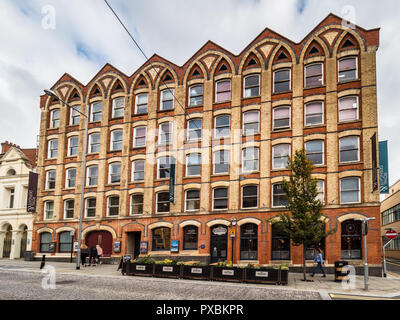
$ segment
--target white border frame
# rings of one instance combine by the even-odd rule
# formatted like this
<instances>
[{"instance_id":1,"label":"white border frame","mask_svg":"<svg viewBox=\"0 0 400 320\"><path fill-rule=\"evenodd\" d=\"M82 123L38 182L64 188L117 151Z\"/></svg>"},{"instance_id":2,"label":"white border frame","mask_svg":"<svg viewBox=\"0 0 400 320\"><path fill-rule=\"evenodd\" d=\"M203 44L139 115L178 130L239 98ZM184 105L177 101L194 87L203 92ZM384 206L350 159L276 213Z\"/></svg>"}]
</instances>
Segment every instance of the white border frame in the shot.
<instances>
[{"instance_id":1,"label":"white border frame","mask_svg":"<svg viewBox=\"0 0 400 320\"><path fill-rule=\"evenodd\" d=\"M216 81L215 82L215 90L214 103L222 103L230 101L232 101L232 79L228 78L223 78L225 79L220 79ZM217 86L219 82L229 82L230 86L230 96L231 96L229 100L217 101L217 93L218 95Z\"/></svg>"},{"instance_id":2,"label":"white border frame","mask_svg":"<svg viewBox=\"0 0 400 320\"><path fill-rule=\"evenodd\" d=\"M325 124L325 105L324 101L320 100L316 100L314 101L310 101L306 103L304 103L304 127L307 128L323 125ZM307 115L306 110L307 112L307 105L311 104L315 104L317 103L321 103L322 105L322 122L320 123L308 125L306 121Z\"/></svg>"},{"instance_id":3,"label":"white border frame","mask_svg":"<svg viewBox=\"0 0 400 320\"><path fill-rule=\"evenodd\" d=\"M292 68L286 68L288 67L279 69L273 71L273 75L272 90L272 94L279 94L288 92L292 92ZM275 89L275 73L277 72L284 71L287 70L289 71L289 91L276 92Z\"/></svg>"},{"instance_id":4,"label":"white border frame","mask_svg":"<svg viewBox=\"0 0 400 320\"><path fill-rule=\"evenodd\" d=\"M175 109L175 88L164 88L160 93L160 111L171 111ZM165 92L170 91L172 92L172 104L174 106L170 109L164 109L163 106L163 97L165 93Z\"/></svg>"},{"instance_id":5,"label":"white border frame","mask_svg":"<svg viewBox=\"0 0 400 320\"><path fill-rule=\"evenodd\" d=\"M142 92L144 93L140 93L136 95L135 96L135 106L134 115L144 115L148 113L148 102L149 94L146 92ZM138 100L138 97L141 96L143 95L147 95L147 112L145 113L139 113L137 112L138 102L139 98Z\"/></svg>"},{"instance_id":6,"label":"white border frame","mask_svg":"<svg viewBox=\"0 0 400 320\"><path fill-rule=\"evenodd\" d=\"M360 121L359 106L359 97L358 95L354 95L350 94L351 95L348 95L338 98L338 123L348 123L358 121ZM348 98L352 98L355 97L357 102L357 118L352 120L348 120L342 121L340 119L340 111L341 111L339 107L341 99L342 100ZM348 110L350 109L345 109Z\"/></svg>"},{"instance_id":7,"label":"white border frame","mask_svg":"<svg viewBox=\"0 0 400 320\"><path fill-rule=\"evenodd\" d=\"M242 155L241 168L241 172L249 174L250 173L259 172L260 168L260 148L258 147L253 146L249 146L249 147L242 148L241 157ZM253 150L257 149L257 170L245 171L244 168L244 151L247 149L253 149Z\"/></svg>"},{"instance_id":8,"label":"white border frame","mask_svg":"<svg viewBox=\"0 0 400 320\"><path fill-rule=\"evenodd\" d=\"M283 105L275 107L272 110L272 129L275 130L291 129L292 125L291 127L292 122L291 124L292 119L291 114L292 109L291 105ZM275 127L275 110L279 109L283 109L281 108L289 108L289 126L281 127Z\"/></svg>"},{"instance_id":9,"label":"white border frame","mask_svg":"<svg viewBox=\"0 0 400 320\"><path fill-rule=\"evenodd\" d=\"M314 63L310 63L304 66L304 89L310 89L317 88L321 87L325 85L324 78L325 77L324 68L325 64L322 62L312 62ZM321 67L322 72L321 76L322 78L321 85L319 86L315 86L307 87L306 84L306 80L307 76L306 75L306 71L307 67L310 67L314 65L322 65L322 69Z\"/></svg>"},{"instance_id":10,"label":"white border frame","mask_svg":"<svg viewBox=\"0 0 400 320\"><path fill-rule=\"evenodd\" d=\"M339 138L339 164L343 164L354 163L360 162L360 136L356 135L348 135L350 136L346 136ZM341 161L341 141L347 138L357 138L357 160L351 161Z\"/></svg>"},{"instance_id":11,"label":"white border frame","mask_svg":"<svg viewBox=\"0 0 400 320\"><path fill-rule=\"evenodd\" d=\"M212 211L225 211L229 210L229 187L225 186L218 186L213 188L212 189ZM216 210L214 201L215 199L215 193L214 193L216 189L223 189L223 188L227 190L227 208L221 209L217 209ZM221 199L223 198L218 198Z\"/></svg>"},{"instance_id":12,"label":"white border frame","mask_svg":"<svg viewBox=\"0 0 400 320\"><path fill-rule=\"evenodd\" d=\"M190 191L199 191L199 199L198 197L199 203L199 208L200 206L201 208L200 202L201 204L201 191L200 189L192 188L193 189L189 189L185 190L184 207L184 212L199 212L200 210L200 208L197 210L188 210L187 207L187 192Z\"/></svg>"},{"instance_id":13,"label":"white border frame","mask_svg":"<svg viewBox=\"0 0 400 320\"><path fill-rule=\"evenodd\" d=\"M186 155L185 168L186 168L185 173L185 177L201 177L202 158L202 154L198 152L191 152L193 153L189 153ZM188 175L188 160L190 155L200 155L200 174L198 175ZM196 165L197 167L197 164Z\"/></svg>"},{"instance_id":14,"label":"white border frame","mask_svg":"<svg viewBox=\"0 0 400 320\"><path fill-rule=\"evenodd\" d=\"M243 185L241 188L241 209L245 210L252 209L258 209L259 207L259 185L255 184L250 184L246 185ZM252 207L244 208L243 205L243 189L246 187L255 187L253 186L257 187L257 205L256 207Z\"/></svg>"},{"instance_id":15,"label":"white border frame","mask_svg":"<svg viewBox=\"0 0 400 320\"><path fill-rule=\"evenodd\" d=\"M356 176L355 177L349 176L351 177L344 177L340 179L339 180L339 190L340 200L340 204L357 204L361 203L361 178ZM341 181L345 179L357 179L358 181L358 199L360 199L356 202L342 202L342 186Z\"/></svg>"},{"instance_id":16,"label":"white border frame","mask_svg":"<svg viewBox=\"0 0 400 320\"><path fill-rule=\"evenodd\" d=\"M337 60L337 83L345 83L355 81L359 81L359 71L358 66L359 68L358 56L356 55L348 55L350 56L345 56ZM356 62L356 78L354 79L342 81L340 81L339 75L340 71L339 66L340 61L348 59L350 59L351 58L355 58Z\"/></svg>"},{"instance_id":17,"label":"white border frame","mask_svg":"<svg viewBox=\"0 0 400 320\"><path fill-rule=\"evenodd\" d=\"M125 97L123 96L119 96L121 97L116 97L113 99L112 100L112 108L111 119L123 118L124 117L125 109ZM122 117L115 117L115 101L117 100L121 100L119 99L123 99L123 108L122 106L123 113Z\"/></svg>"},{"instance_id":18,"label":"white border frame","mask_svg":"<svg viewBox=\"0 0 400 320\"><path fill-rule=\"evenodd\" d=\"M307 158L307 153L306 146L308 143L318 141L322 142L322 163L320 164L315 164L313 163L316 167L320 166L324 166L325 164L325 141L321 139L312 139L314 140L309 140L305 142L304 143L304 148Z\"/></svg>"},{"instance_id":19,"label":"white border frame","mask_svg":"<svg viewBox=\"0 0 400 320\"><path fill-rule=\"evenodd\" d=\"M243 96L241 96L245 99L251 98L258 97L261 95L261 78L259 73L252 73L254 74L249 74L243 77ZM250 96L246 97L245 94L246 89L245 84L245 80L249 77L253 77L256 76L258 77L258 95L252 96Z\"/></svg>"},{"instance_id":20,"label":"white border frame","mask_svg":"<svg viewBox=\"0 0 400 320\"><path fill-rule=\"evenodd\" d=\"M242 136L253 136L257 134L260 134L260 110L249 110L247 111L242 113ZM251 134L246 134L244 129L245 123L244 118L247 113L258 113L258 123L257 132L255 132Z\"/></svg>"},{"instance_id":21,"label":"white border frame","mask_svg":"<svg viewBox=\"0 0 400 320\"><path fill-rule=\"evenodd\" d=\"M274 145L272 147L272 166L271 164L272 170L286 170L287 168L288 167L280 168L275 168L274 165L274 148L281 145L288 145L289 147L289 151L288 156L290 160L291 158L291 144L289 143L282 143Z\"/></svg>"}]
</instances>

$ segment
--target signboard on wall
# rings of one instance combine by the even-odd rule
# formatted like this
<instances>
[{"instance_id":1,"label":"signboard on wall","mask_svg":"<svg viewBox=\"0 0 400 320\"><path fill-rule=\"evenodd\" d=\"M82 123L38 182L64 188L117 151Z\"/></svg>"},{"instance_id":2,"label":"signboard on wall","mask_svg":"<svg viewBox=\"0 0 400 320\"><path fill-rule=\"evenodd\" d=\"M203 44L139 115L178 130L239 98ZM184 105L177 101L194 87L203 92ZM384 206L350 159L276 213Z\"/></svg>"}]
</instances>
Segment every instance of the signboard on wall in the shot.
<instances>
[{"instance_id":1,"label":"signboard on wall","mask_svg":"<svg viewBox=\"0 0 400 320\"><path fill-rule=\"evenodd\" d=\"M38 174L37 174L33 172L29 172L28 192L27 195L27 212L36 212L37 190L38 178Z\"/></svg>"},{"instance_id":2,"label":"signboard on wall","mask_svg":"<svg viewBox=\"0 0 400 320\"><path fill-rule=\"evenodd\" d=\"M119 241L115 241L113 244L113 251L116 253L120 253L121 251L121 242Z\"/></svg>"},{"instance_id":3,"label":"signboard on wall","mask_svg":"<svg viewBox=\"0 0 400 320\"><path fill-rule=\"evenodd\" d=\"M147 253L148 251L148 242L146 241L141 241L140 244L140 253Z\"/></svg>"},{"instance_id":4,"label":"signboard on wall","mask_svg":"<svg viewBox=\"0 0 400 320\"><path fill-rule=\"evenodd\" d=\"M179 241L177 240L172 240L171 243L171 252L179 252Z\"/></svg>"},{"instance_id":5,"label":"signboard on wall","mask_svg":"<svg viewBox=\"0 0 400 320\"><path fill-rule=\"evenodd\" d=\"M379 143L379 173L380 193L383 194L388 194L389 192L389 186L388 165L388 145L387 141L382 141L380 142Z\"/></svg>"}]
</instances>

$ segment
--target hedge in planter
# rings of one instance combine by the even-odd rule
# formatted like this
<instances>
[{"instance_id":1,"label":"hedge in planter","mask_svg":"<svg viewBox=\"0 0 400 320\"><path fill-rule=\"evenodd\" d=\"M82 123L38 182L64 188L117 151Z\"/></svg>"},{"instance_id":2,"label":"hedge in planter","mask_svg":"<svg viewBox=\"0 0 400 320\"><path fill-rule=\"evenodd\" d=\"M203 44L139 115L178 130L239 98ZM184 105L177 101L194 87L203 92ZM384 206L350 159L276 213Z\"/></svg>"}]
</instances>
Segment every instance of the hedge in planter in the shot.
<instances>
[{"instance_id":1,"label":"hedge in planter","mask_svg":"<svg viewBox=\"0 0 400 320\"><path fill-rule=\"evenodd\" d=\"M154 260L150 258L149 254L146 256L132 261L128 261L127 265L126 272L129 275L149 276L153 276L154 266Z\"/></svg>"},{"instance_id":2,"label":"hedge in planter","mask_svg":"<svg viewBox=\"0 0 400 320\"><path fill-rule=\"evenodd\" d=\"M232 262L228 263L226 261L224 262L220 262L215 265L212 266L211 277L212 280L226 281L235 282L240 282L244 281L244 268L234 267L233 268Z\"/></svg>"},{"instance_id":3,"label":"hedge in planter","mask_svg":"<svg viewBox=\"0 0 400 320\"><path fill-rule=\"evenodd\" d=\"M245 270L245 281L248 282L254 283L277 284L287 284L288 267L284 266L279 266L279 268L267 267L263 267L248 265Z\"/></svg>"},{"instance_id":4,"label":"hedge in planter","mask_svg":"<svg viewBox=\"0 0 400 320\"><path fill-rule=\"evenodd\" d=\"M198 263L185 263L182 267L182 278L188 279L209 280L210 280L210 274L211 269L210 266L197 262Z\"/></svg>"},{"instance_id":5,"label":"hedge in planter","mask_svg":"<svg viewBox=\"0 0 400 320\"><path fill-rule=\"evenodd\" d=\"M153 275L158 277L177 278L181 277L181 267L183 263L179 263L175 260L172 260L166 259L163 261L156 261L154 265L154 271Z\"/></svg>"}]
</instances>

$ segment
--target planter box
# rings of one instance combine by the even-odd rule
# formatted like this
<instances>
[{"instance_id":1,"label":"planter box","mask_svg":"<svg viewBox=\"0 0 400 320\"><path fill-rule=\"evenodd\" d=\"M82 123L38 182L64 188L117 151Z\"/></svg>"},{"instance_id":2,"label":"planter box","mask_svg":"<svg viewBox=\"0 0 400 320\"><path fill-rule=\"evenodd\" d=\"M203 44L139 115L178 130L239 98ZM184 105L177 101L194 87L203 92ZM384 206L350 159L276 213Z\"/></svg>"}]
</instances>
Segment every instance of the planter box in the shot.
<instances>
[{"instance_id":1,"label":"planter box","mask_svg":"<svg viewBox=\"0 0 400 320\"><path fill-rule=\"evenodd\" d=\"M245 282L256 283L275 284L279 284L280 282L280 270L271 269L267 268L254 269L250 268L246 268L245 271Z\"/></svg>"},{"instance_id":2,"label":"planter box","mask_svg":"<svg viewBox=\"0 0 400 320\"><path fill-rule=\"evenodd\" d=\"M280 270L280 279L279 283L282 285L287 285L288 283L288 276L289 270Z\"/></svg>"},{"instance_id":3,"label":"planter box","mask_svg":"<svg viewBox=\"0 0 400 320\"><path fill-rule=\"evenodd\" d=\"M139 264L135 263L127 262L126 273L128 275L148 276L153 276L153 271L154 265L152 264Z\"/></svg>"},{"instance_id":4,"label":"planter box","mask_svg":"<svg viewBox=\"0 0 400 320\"><path fill-rule=\"evenodd\" d=\"M212 274L211 279L214 280L225 281L236 282L240 282L244 281L244 276L245 272L243 268L239 268L233 267L234 268L218 267L214 267L216 266L212 267Z\"/></svg>"},{"instance_id":5,"label":"planter box","mask_svg":"<svg viewBox=\"0 0 400 320\"><path fill-rule=\"evenodd\" d=\"M209 280L210 280L211 268L208 266L183 266L182 274L182 278L189 279Z\"/></svg>"},{"instance_id":6,"label":"planter box","mask_svg":"<svg viewBox=\"0 0 400 320\"><path fill-rule=\"evenodd\" d=\"M153 275L157 277L177 278L179 278L181 275L181 266L173 265L168 265L154 264L154 271Z\"/></svg>"}]
</instances>

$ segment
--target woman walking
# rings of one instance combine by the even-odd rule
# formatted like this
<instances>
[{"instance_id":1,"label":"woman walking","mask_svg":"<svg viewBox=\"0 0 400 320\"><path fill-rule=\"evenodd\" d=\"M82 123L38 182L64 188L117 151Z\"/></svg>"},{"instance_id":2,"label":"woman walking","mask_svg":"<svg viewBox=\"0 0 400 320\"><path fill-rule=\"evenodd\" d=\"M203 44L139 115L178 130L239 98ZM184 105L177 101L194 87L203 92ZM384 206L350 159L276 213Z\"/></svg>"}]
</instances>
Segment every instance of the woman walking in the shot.
<instances>
[{"instance_id":1,"label":"woman walking","mask_svg":"<svg viewBox=\"0 0 400 320\"><path fill-rule=\"evenodd\" d=\"M322 271L323 275L323 277L326 277L326 274L324 269L322 265L324 264L323 255L322 257L322 252L318 247L317 251L318 253L314 260L314 262L317 262L317 266L315 267L311 276L312 277L314 277L315 274L318 270L319 269Z\"/></svg>"},{"instance_id":2,"label":"woman walking","mask_svg":"<svg viewBox=\"0 0 400 320\"><path fill-rule=\"evenodd\" d=\"M100 257L101 258L103 254L103 251L100 245L96 245L97 254L97 258L100 265L101 263Z\"/></svg>"}]
</instances>

